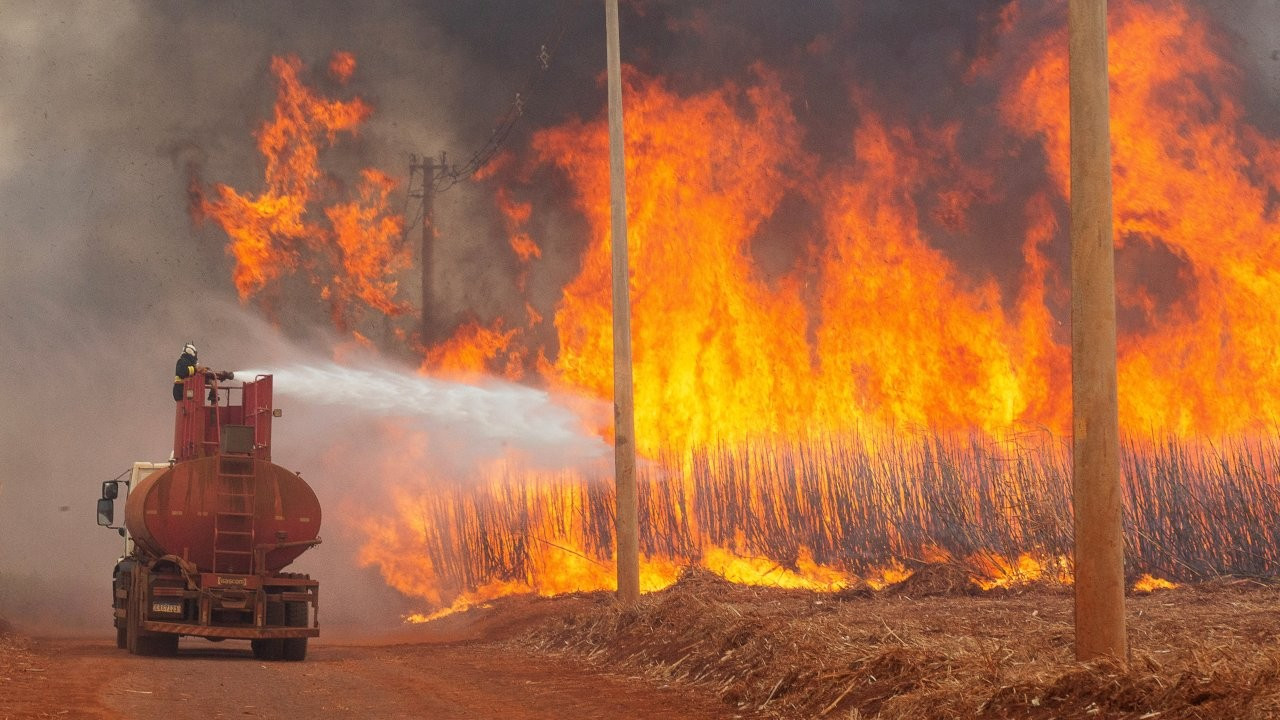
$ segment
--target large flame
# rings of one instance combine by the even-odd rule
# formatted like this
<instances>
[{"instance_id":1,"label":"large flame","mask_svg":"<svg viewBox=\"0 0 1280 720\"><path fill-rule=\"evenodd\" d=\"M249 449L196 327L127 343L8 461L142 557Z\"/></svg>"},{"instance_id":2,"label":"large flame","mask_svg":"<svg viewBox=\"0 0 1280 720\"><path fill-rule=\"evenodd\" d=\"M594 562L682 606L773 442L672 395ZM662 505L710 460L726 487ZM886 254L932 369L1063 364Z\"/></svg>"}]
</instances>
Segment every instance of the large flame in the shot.
<instances>
[{"instance_id":1,"label":"large flame","mask_svg":"<svg viewBox=\"0 0 1280 720\"><path fill-rule=\"evenodd\" d=\"M1020 422L1067 430L1069 382L1061 306L1056 318L1045 295L1065 271L1048 263L1043 250L1061 230L1068 160L1065 32L1040 38L1023 57L1007 58L1020 69L1000 105L1011 132L1042 141L1052 185L1026 203L1022 275L1000 280L1016 289L1008 306L995 278L968 278L924 235L917 196L949 174L979 188L991 181L954 151L956 126L912 130L883 120L856 89L859 123L850 134L856 163L819 173L801 148L801 133L776 76L757 66L752 84L684 98L669 91L662 80L630 73L626 90L637 434L646 450L771 434L887 425L996 431ZM1129 2L1118 6L1111 41L1117 235L1121 246L1120 302L1128 320L1119 344L1123 427L1184 435L1237 433L1271 421L1254 409L1274 405L1280 384L1270 328L1277 326L1280 219L1274 201L1280 144L1246 123L1238 99L1239 73L1217 53L1207 24L1184 7ZM600 120L541 132L534 143L539 162L562 168L595 238L578 277L567 287L555 318L560 340L552 379L608 397L611 387L608 185L605 123ZM814 257L780 278L765 279L751 257L751 238L789 192L806 193L825 213L821 238L793 238ZM941 190L932 201L964 221L965 195ZM1006 33L1022 32L1016 3L1006 14Z\"/></svg>"},{"instance_id":2,"label":"large flame","mask_svg":"<svg viewBox=\"0 0 1280 720\"><path fill-rule=\"evenodd\" d=\"M751 265L747 242L789 189L803 182L803 169L779 161L799 154L800 131L775 76L760 69L754 85L683 98L668 90L660 80L628 74L626 122L630 252L632 265L635 414L639 447L652 455L670 438L692 446L764 432L799 432L809 426L819 388L810 383L812 356L804 338L807 319L798 280L786 277L772 288ZM574 201L588 219L594 239L583 260L581 274L566 287L555 318L560 347L554 363L554 380L607 398L612 394L612 353L608 167L599 160L607 158L608 136L604 122L574 123L538 134L534 146L540 160L563 169L577 190ZM750 106L750 119L735 110L739 101Z\"/></svg>"},{"instance_id":3,"label":"large flame","mask_svg":"<svg viewBox=\"0 0 1280 720\"><path fill-rule=\"evenodd\" d=\"M1280 319L1280 219L1275 198L1280 179L1275 159L1280 153L1280 141L1265 136L1247 121L1241 105L1241 75L1217 50L1219 42L1202 16L1179 4L1130 2L1118 6L1109 45L1111 73L1115 224L1120 253L1120 305L1137 319L1120 339L1121 419L1132 432L1152 428L1184 435L1237 433L1274 421L1267 412L1280 398L1280 369L1272 330ZM1003 102L1012 127L1043 142L1057 193L1067 196L1069 140L1064 36L1055 35L1038 42L1021 78ZM1160 302L1157 293L1180 292L1175 301Z\"/></svg>"},{"instance_id":4,"label":"large flame","mask_svg":"<svg viewBox=\"0 0 1280 720\"><path fill-rule=\"evenodd\" d=\"M322 99L300 81L301 63L296 57L274 57L271 64L278 91L273 118L257 131L258 148L265 161L263 190L255 194L244 194L228 185L216 183L211 198L197 185L194 212L218 223L230 238L226 252L234 258L233 280L242 299L250 299L284 276L300 269L328 302L335 325L346 330L366 307L391 316L405 312L408 306L395 298L398 287L394 274L409 263L401 231L403 221L388 210L388 198L396 183L390 176L373 168L362 171L354 193L340 193L320 166L320 149L334 143L340 133L354 133L373 110L359 98L346 101ZM350 53L339 53L332 59L331 74L344 82L354 70L356 60ZM355 195L345 202L341 195Z\"/></svg>"}]
</instances>

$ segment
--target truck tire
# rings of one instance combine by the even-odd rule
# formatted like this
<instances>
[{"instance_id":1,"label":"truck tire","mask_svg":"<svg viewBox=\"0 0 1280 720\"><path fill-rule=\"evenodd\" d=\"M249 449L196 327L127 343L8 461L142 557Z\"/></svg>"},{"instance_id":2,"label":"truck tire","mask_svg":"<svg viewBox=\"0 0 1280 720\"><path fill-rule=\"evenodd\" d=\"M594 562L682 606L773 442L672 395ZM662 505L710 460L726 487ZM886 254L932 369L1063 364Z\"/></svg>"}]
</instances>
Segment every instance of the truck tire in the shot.
<instances>
[{"instance_id":1,"label":"truck tire","mask_svg":"<svg viewBox=\"0 0 1280 720\"><path fill-rule=\"evenodd\" d=\"M290 627L306 627L308 617L307 606L306 602L290 602L285 604L285 624ZM286 661L302 661L306 658L308 638L288 638L283 640L283 656Z\"/></svg>"},{"instance_id":2,"label":"truck tire","mask_svg":"<svg viewBox=\"0 0 1280 720\"><path fill-rule=\"evenodd\" d=\"M125 636L125 645L131 654L142 656L171 656L176 655L178 636L164 633L151 633L141 628L141 613L134 602L128 602L127 607L127 618ZM116 639L119 643L119 631Z\"/></svg>"},{"instance_id":3,"label":"truck tire","mask_svg":"<svg viewBox=\"0 0 1280 720\"><path fill-rule=\"evenodd\" d=\"M280 660L284 654L284 639L256 639L251 641L251 647L255 658L263 660ZM267 603L265 610L265 626L285 626L285 612L284 603Z\"/></svg>"},{"instance_id":4,"label":"truck tire","mask_svg":"<svg viewBox=\"0 0 1280 720\"><path fill-rule=\"evenodd\" d=\"M179 636L175 634L163 633L147 633L139 637L139 654L146 656L169 657L176 656Z\"/></svg>"},{"instance_id":5,"label":"truck tire","mask_svg":"<svg viewBox=\"0 0 1280 720\"><path fill-rule=\"evenodd\" d=\"M121 617L116 614L120 610L127 610L132 577L128 570L133 567L132 561L125 560L118 563L113 571L112 582L112 593L113 625L116 630L116 645L118 649L128 649L128 632L127 617ZM125 598L118 597L121 590L126 594Z\"/></svg>"},{"instance_id":6,"label":"truck tire","mask_svg":"<svg viewBox=\"0 0 1280 720\"><path fill-rule=\"evenodd\" d=\"M126 634L126 643L130 653L141 656L171 657L176 655L179 636L174 634L164 633L152 633L141 629L137 623L131 623Z\"/></svg>"},{"instance_id":7,"label":"truck tire","mask_svg":"<svg viewBox=\"0 0 1280 720\"><path fill-rule=\"evenodd\" d=\"M131 590L124 602L126 613L125 627L122 634L120 627L117 628L117 645L121 644L123 634L123 646L132 654L144 656L172 656L176 654L178 642L178 635L163 633L151 633L141 628L143 610L141 598L145 598L145 593L134 592L132 577L127 576L128 580L123 584Z\"/></svg>"},{"instance_id":8,"label":"truck tire","mask_svg":"<svg viewBox=\"0 0 1280 720\"><path fill-rule=\"evenodd\" d=\"M138 616L137 599L132 591L132 577L126 576L125 586L131 590L124 600L124 604L126 612L125 624L126 628L126 649L131 654L139 654L139 642L141 630L139 626L140 620Z\"/></svg>"},{"instance_id":9,"label":"truck tire","mask_svg":"<svg viewBox=\"0 0 1280 720\"><path fill-rule=\"evenodd\" d=\"M278 660L282 657L283 651L283 641L278 639L255 639L251 641L251 647L254 657L261 660Z\"/></svg>"},{"instance_id":10,"label":"truck tire","mask_svg":"<svg viewBox=\"0 0 1280 720\"><path fill-rule=\"evenodd\" d=\"M304 637L302 638L288 638L283 640L284 645L283 652L284 659L288 661L302 661L306 658L308 642L308 638Z\"/></svg>"},{"instance_id":11,"label":"truck tire","mask_svg":"<svg viewBox=\"0 0 1280 720\"><path fill-rule=\"evenodd\" d=\"M117 616L116 612L124 606L121 601L117 596L117 592L122 586L121 580L118 571L113 578L112 587L113 624L116 630L116 647L119 649L127 649L127 629L126 620Z\"/></svg>"}]
</instances>

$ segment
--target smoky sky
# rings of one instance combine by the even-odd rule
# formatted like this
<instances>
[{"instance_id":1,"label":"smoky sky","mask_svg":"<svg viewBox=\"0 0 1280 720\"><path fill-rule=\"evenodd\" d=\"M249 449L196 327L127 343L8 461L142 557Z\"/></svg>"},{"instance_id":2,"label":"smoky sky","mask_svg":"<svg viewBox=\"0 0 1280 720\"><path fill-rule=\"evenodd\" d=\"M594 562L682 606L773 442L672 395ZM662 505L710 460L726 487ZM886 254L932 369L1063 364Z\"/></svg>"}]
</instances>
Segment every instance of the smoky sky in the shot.
<instances>
[{"instance_id":1,"label":"smoky sky","mask_svg":"<svg viewBox=\"0 0 1280 720\"><path fill-rule=\"evenodd\" d=\"M207 363L231 368L285 361L300 351L332 355L325 314L299 301L273 331L235 297L223 235L214 225L194 226L187 208L190 178L255 191L263 174L252 133L269 117L275 92L269 66L272 55L296 54L307 68L306 81L327 97L363 97L375 111L358 136L342 140L332 162L407 177L410 154L447 154L458 163L484 144L518 92L528 92L506 148L519 155L539 128L603 114L603 4L578 0L226 2L50 2L13 0L0 5L0 377L0 611L18 605L19 585L28 588L22 602L84 610L87 626L105 623L105 586L118 549L115 537L92 523L98 485L138 460L167 457L173 430L169 371L184 341L196 340ZM863 86L885 107L907 119L989 116L998 87L961 83L965 68L989 47L1000 0L936 0L671 2L634 0L622 6L622 60L687 94L746 77L755 61L777 69L805 132L805 149L831 164L851 162L850 135L858 116L848 88ZM443 240L437 254L436 299L447 322L521 315L525 299L513 280L519 269L488 191L464 182L435 201ZM1280 112L1280 2L1205 0L1200 5L1218 20L1246 79L1249 118L1274 132ZM586 226L565 200L564 180L552 177L530 192L539 201L538 232L547 259L529 281L535 307L552 312L560 287L575 274ZM815 211L800 197L788 199L754 243L779 273L787 270L792 237L812 233ZM954 254L963 268L1013 273L1015 259L995 260L970 238L940 225L928 228L932 240ZM352 541L339 536L309 557L345 566L344 585L377 585L372 573L351 568ZM1042 182L1043 160L1028 150L1001 158L1001 176ZM359 66L346 88L326 79L321 69L335 50L355 53ZM342 503L342 490L297 447L287 465L304 467L336 507ZM983 221L1006 247L1020 240L992 209ZM983 158L982 135L960 139L974 158ZM538 57L549 42L546 70ZM289 343L264 340L276 332Z\"/></svg>"}]
</instances>

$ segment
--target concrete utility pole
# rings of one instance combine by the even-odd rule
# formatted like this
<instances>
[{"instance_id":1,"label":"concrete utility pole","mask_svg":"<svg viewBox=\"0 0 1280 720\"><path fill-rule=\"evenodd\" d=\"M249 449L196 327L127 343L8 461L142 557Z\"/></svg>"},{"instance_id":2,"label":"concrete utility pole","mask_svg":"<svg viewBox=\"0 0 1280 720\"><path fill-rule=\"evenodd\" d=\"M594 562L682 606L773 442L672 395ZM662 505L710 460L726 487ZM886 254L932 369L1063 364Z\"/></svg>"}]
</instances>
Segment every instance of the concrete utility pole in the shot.
<instances>
[{"instance_id":1,"label":"concrete utility pole","mask_svg":"<svg viewBox=\"0 0 1280 720\"><path fill-rule=\"evenodd\" d=\"M422 225L420 263L421 275L421 309L420 326L421 340L424 345L430 345L434 324L431 277L433 265L433 250L438 236L434 219L434 185L438 168L434 159L423 155L420 163L417 157L411 158L410 173L420 172L423 179L423 187L421 195L421 205Z\"/></svg>"},{"instance_id":2,"label":"concrete utility pole","mask_svg":"<svg viewBox=\"0 0 1280 720\"><path fill-rule=\"evenodd\" d=\"M606 17L611 210L615 438L617 598L620 602L630 604L639 600L638 495L635 473L634 406L633 401L627 229L622 97L620 74L618 0L606 0Z\"/></svg>"},{"instance_id":3,"label":"concrete utility pole","mask_svg":"<svg viewBox=\"0 0 1280 720\"><path fill-rule=\"evenodd\" d=\"M1127 660L1124 596L1125 591L1117 395L1116 320L1107 47L1106 0L1069 0L1070 152L1070 217L1072 309L1073 482L1075 529L1075 614L1077 659L1084 660L1105 656Z\"/></svg>"}]
</instances>

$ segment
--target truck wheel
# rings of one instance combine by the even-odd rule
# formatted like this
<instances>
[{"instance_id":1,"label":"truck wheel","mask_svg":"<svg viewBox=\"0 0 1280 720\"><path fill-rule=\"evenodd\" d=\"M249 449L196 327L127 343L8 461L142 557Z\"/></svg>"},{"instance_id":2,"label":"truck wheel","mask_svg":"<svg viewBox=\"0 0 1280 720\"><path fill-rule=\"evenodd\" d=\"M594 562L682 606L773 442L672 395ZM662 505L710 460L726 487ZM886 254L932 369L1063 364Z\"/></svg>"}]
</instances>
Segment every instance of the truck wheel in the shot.
<instances>
[{"instance_id":1,"label":"truck wheel","mask_svg":"<svg viewBox=\"0 0 1280 720\"><path fill-rule=\"evenodd\" d=\"M152 633L141 630L135 641L133 653L142 656L171 657L176 655L179 636L175 634L163 633Z\"/></svg>"},{"instance_id":2,"label":"truck wheel","mask_svg":"<svg viewBox=\"0 0 1280 720\"><path fill-rule=\"evenodd\" d=\"M283 656L286 661L303 661L306 657L308 641L309 638L304 637L302 638L287 638L283 640Z\"/></svg>"},{"instance_id":3,"label":"truck wheel","mask_svg":"<svg viewBox=\"0 0 1280 720\"><path fill-rule=\"evenodd\" d=\"M113 618L113 624L116 630L116 647L119 649L127 649L127 624L126 619L117 616ZM120 599L116 597L117 592L122 586L120 577L118 571L112 582L112 598L113 617L117 610L123 607Z\"/></svg>"},{"instance_id":4,"label":"truck wheel","mask_svg":"<svg viewBox=\"0 0 1280 720\"><path fill-rule=\"evenodd\" d=\"M251 641L251 647L256 658L263 660L280 660L284 653L284 639L257 639ZM277 627L285 625L285 609L283 603L267 603L265 610L265 626L270 627Z\"/></svg>"},{"instance_id":5,"label":"truck wheel","mask_svg":"<svg viewBox=\"0 0 1280 720\"><path fill-rule=\"evenodd\" d=\"M305 660L308 642L308 637L288 638L283 640L283 656L286 661L300 661ZM306 627L308 617L307 606L306 602L290 602L285 605L286 625L290 627Z\"/></svg>"},{"instance_id":6,"label":"truck wheel","mask_svg":"<svg viewBox=\"0 0 1280 720\"><path fill-rule=\"evenodd\" d=\"M255 658L262 660L279 660L283 654L283 641L279 639L255 639L251 641L251 648Z\"/></svg>"},{"instance_id":7,"label":"truck wheel","mask_svg":"<svg viewBox=\"0 0 1280 720\"><path fill-rule=\"evenodd\" d=\"M126 628L126 649L131 654L140 654L139 642L141 630L139 626L140 620L138 616L137 603L132 591L129 596L124 599L126 614L125 622ZM130 581L129 585L131 588L132 584Z\"/></svg>"},{"instance_id":8,"label":"truck wheel","mask_svg":"<svg viewBox=\"0 0 1280 720\"><path fill-rule=\"evenodd\" d=\"M145 633L137 638L137 654L144 656L171 657L176 655L179 635L164 633Z\"/></svg>"},{"instance_id":9,"label":"truck wheel","mask_svg":"<svg viewBox=\"0 0 1280 720\"><path fill-rule=\"evenodd\" d=\"M146 594L132 593L125 599L126 617L124 636L124 645L131 654L146 656L172 656L177 653L178 635L163 633L151 633L141 628L142 613L139 598ZM121 631L117 627L117 644L121 639Z\"/></svg>"}]
</instances>

